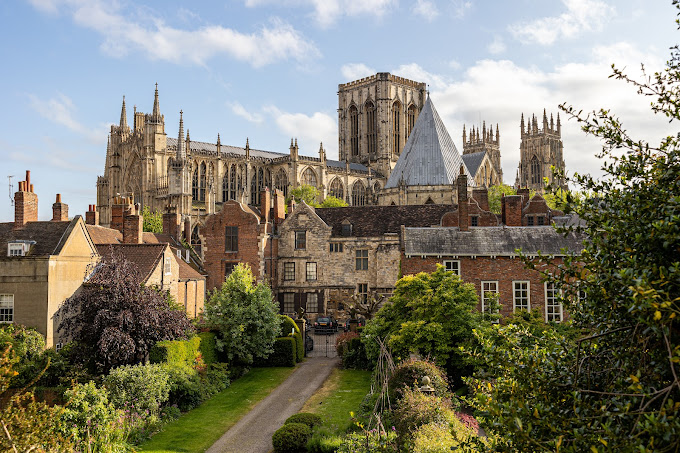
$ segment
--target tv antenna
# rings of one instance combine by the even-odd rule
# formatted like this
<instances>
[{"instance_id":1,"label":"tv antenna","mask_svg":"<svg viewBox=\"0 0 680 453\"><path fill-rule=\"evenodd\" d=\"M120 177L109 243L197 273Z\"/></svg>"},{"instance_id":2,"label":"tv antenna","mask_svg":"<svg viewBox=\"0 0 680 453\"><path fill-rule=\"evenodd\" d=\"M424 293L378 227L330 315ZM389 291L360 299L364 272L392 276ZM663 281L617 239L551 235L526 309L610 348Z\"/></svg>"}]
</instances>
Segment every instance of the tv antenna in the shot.
<instances>
[{"instance_id":1,"label":"tv antenna","mask_svg":"<svg viewBox=\"0 0 680 453\"><path fill-rule=\"evenodd\" d=\"M12 195L13 195L13 187L11 179L15 176L14 175L10 175L8 176L9 194L10 202L10 206L14 206L14 199Z\"/></svg>"}]
</instances>

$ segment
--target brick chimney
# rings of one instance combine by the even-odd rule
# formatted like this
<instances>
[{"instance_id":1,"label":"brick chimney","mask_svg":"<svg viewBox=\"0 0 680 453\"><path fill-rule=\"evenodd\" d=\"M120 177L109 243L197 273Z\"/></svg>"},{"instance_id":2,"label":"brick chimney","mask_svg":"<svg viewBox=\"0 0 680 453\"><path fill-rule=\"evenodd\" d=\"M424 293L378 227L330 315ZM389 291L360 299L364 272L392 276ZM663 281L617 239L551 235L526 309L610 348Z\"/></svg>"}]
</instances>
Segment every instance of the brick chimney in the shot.
<instances>
[{"instance_id":1,"label":"brick chimney","mask_svg":"<svg viewBox=\"0 0 680 453\"><path fill-rule=\"evenodd\" d=\"M88 206L88 210L86 213L85 220L86 218L86 224L91 225L99 225L99 213L96 209L96 206L97 205L93 204Z\"/></svg>"},{"instance_id":2,"label":"brick chimney","mask_svg":"<svg viewBox=\"0 0 680 453\"><path fill-rule=\"evenodd\" d=\"M14 200L15 202L15 218L14 227L15 229L22 228L29 222L33 222L38 220L38 197L33 191L33 186L30 182L30 171L26 170L26 181L19 181L19 189L15 194Z\"/></svg>"},{"instance_id":3,"label":"brick chimney","mask_svg":"<svg viewBox=\"0 0 680 453\"><path fill-rule=\"evenodd\" d=\"M131 197L119 197L115 197L111 209L111 220L110 227L119 231L122 233L124 228L124 220L126 216L134 213L133 210L132 200Z\"/></svg>"},{"instance_id":4,"label":"brick chimney","mask_svg":"<svg viewBox=\"0 0 680 453\"><path fill-rule=\"evenodd\" d=\"M458 221L459 231L469 231L469 213L467 183L467 176L465 175L463 166L461 164L460 173L457 179L457 190L458 212L459 217Z\"/></svg>"},{"instance_id":5,"label":"brick chimney","mask_svg":"<svg viewBox=\"0 0 680 453\"><path fill-rule=\"evenodd\" d=\"M136 208L132 213L125 216L123 226L123 244L143 244L143 216L139 215L138 211Z\"/></svg>"},{"instance_id":6,"label":"brick chimney","mask_svg":"<svg viewBox=\"0 0 680 453\"><path fill-rule=\"evenodd\" d=\"M276 225L280 224L285 218L285 198L282 191L278 189L274 189L273 199L274 211L273 213L274 221Z\"/></svg>"},{"instance_id":7,"label":"brick chimney","mask_svg":"<svg viewBox=\"0 0 680 453\"><path fill-rule=\"evenodd\" d=\"M522 196L522 206L524 207L530 200L530 190L527 188L521 188L517 190L517 195Z\"/></svg>"},{"instance_id":8,"label":"brick chimney","mask_svg":"<svg viewBox=\"0 0 680 453\"><path fill-rule=\"evenodd\" d=\"M169 235L178 241L181 240L180 233L181 235L181 219L179 213L163 213L163 233Z\"/></svg>"},{"instance_id":9,"label":"brick chimney","mask_svg":"<svg viewBox=\"0 0 680 453\"><path fill-rule=\"evenodd\" d=\"M260 210L263 223L267 223L270 219L271 199L271 194L269 188L265 187L260 193L261 205Z\"/></svg>"},{"instance_id":10,"label":"brick chimney","mask_svg":"<svg viewBox=\"0 0 680 453\"><path fill-rule=\"evenodd\" d=\"M481 209L485 211L489 211L488 190L485 186L481 188L474 188L472 192L472 197L478 204Z\"/></svg>"},{"instance_id":11,"label":"brick chimney","mask_svg":"<svg viewBox=\"0 0 680 453\"><path fill-rule=\"evenodd\" d=\"M61 194L56 194L56 200L52 207L53 211L53 216L52 221L68 221L68 205L62 202L61 198Z\"/></svg>"},{"instance_id":12,"label":"brick chimney","mask_svg":"<svg viewBox=\"0 0 680 453\"><path fill-rule=\"evenodd\" d=\"M503 223L507 226L522 226L522 203L523 197L520 195L504 196L501 201L502 203L502 217Z\"/></svg>"}]
</instances>

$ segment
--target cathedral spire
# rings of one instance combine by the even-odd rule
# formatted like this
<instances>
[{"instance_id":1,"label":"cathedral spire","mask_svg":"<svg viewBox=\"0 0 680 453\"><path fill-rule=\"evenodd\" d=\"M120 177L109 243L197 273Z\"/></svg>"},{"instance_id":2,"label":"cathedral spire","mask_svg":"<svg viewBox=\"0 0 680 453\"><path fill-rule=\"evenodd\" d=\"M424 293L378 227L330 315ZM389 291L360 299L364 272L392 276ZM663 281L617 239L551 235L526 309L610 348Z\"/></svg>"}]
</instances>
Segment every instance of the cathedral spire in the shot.
<instances>
[{"instance_id":1,"label":"cathedral spire","mask_svg":"<svg viewBox=\"0 0 680 453\"><path fill-rule=\"evenodd\" d=\"M121 129L125 129L128 127L127 122L126 107L125 100L125 96L123 96L122 108L121 110L120 125Z\"/></svg>"},{"instance_id":2,"label":"cathedral spire","mask_svg":"<svg viewBox=\"0 0 680 453\"><path fill-rule=\"evenodd\" d=\"M500 136L498 124L496 126L496 142L499 146L500 144Z\"/></svg>"},{"instance_id":3,"label":"cathedral spire","mask_svg":"<svg viewBox=\"0 0 680 453\"><path fill-rule=\"evenodd\" d=\"M524 117L522 112L521 117L521 122L520 126L521 130L521 135L525 134L524 133L524 127L525 123L524 122Z\"/></svg>"},{"instance_id":4,"label":"cathedral spire","mask_svg":"<svg viewBox=\"0 0 680 453\"><path fill-rule=\"evenodd\" d=\"M184 160L186 157L186 147L184 135L183 115L183 111L181 109L180 114L179 127L179 131L177 149L177 155L176 153L177 160Z\"/></svg>"},{"instance_id":5,"label":"cathedral spire","mask_svg":"<svg viewBox=\"0 0 680 453\"><path fill-rule=\"evenodd\" d=\"M466 128L464 123L463 130L463 142L465 145L466 141Z\"/></svg>"},{"instance_id":6,"label":"cathedral spire","mask_svg":"<svg viewBox=\"0 0 680 453\"><path fill-rule=\"evenodd\" d=\"M561 135L561 125L559 113L558 111L557 118L557 123L556 121L557 129L557 134L560 135Z\"/></svg>"},{"instance_id":7,"label":"cathedral spire","mask_svg":"<svg viewBox=\"0 0 680 453\"><path fill-rule=\"evenodd\" d=\"M154 122L160 122L161 116L159 107L158 90L158 85L156 82L155 87L154 104L153 109L152 118Z\"/></svg>"}]
</instances>

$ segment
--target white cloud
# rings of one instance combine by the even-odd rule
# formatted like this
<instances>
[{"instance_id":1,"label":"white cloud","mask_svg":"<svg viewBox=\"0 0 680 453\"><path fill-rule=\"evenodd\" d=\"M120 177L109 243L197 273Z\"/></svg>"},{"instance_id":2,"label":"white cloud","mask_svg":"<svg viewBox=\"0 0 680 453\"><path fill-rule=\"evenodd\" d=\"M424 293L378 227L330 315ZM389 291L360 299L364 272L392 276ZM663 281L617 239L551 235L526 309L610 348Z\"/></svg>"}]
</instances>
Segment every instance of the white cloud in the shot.
<instances>
[{"instance_id":1,"label":"white cloud","mask_svg":"<svg viewBox=\"0 0 680 453\"><path fill-rule=\"evenodd\" d=\"M313 11L311 15L320 27L327 27L332 25L340 18L344 16L352 17L355 16L367 15L377 17L383 17L397 2L397 0L246 0L244 4L248 7L268 6L311 7Z\"/></svg>"},{"instance_id":2,"label":"white cloud","mask_svg":"<svg viewBox=\"0 0 680 453\"><path fill-rule=\"evenodd\" d=\"M238 102L234 102L229 104L229 105L234 113L250 122L260 124L258 123L262 123L263 119L262 115L258 113L249 111Z\"/></svg>"},{"instance_id":3,"label":"white cloud","mask_svg":"<svg viewBox=\"0 0 680 453\"><path fill-rule=\"evenodd\" d=\"M290 59L303 61L319 55L318 49L290 25L278 19L271 20L269 24L256 32L247 34L232 29L214 25L206 26L193 30L183 30L169 26L161 19L153 16L147 11L136 21L124 15L117 3L106 3L101 0L30 0L38 10L54 12L59 10L72 16L74 22L83 27L94 30L104 38L101 48L107 54L117 57L122 57L132 50L142 52L150 59L168 61L179 64L185 63L205 65L209 59L222 55L259 67L276 62Z\"/></svg>"},{"instance_id":4,"label":"white cloud","mask_svg":"<svg viewBox=\"0 0 680 453\"><path fill-rule=\"evenodd\" d=\"M445 77L428 72L421 67L416 63L411 63L409 64L404 64L393 70L392 69L392 74L398 75L405 78L421 82L427 83L429 89L441 89L448 85Z\"/></svg>"},{"instance_id":5,"label":"white cloud","mask_svg":"<svg viewBox=\"0 0 680 453\"><path fill-rule=\"evenodd\" d=\"M88 128L74 118L76 108L71 99L64 94L58 93L56 97L45 100L33 94L28 94L30 107L43 117L54 123L61 125L85 137L92 143L101 144L107 136L108 124L102 125L95 129Z\"/></svg>"},{"instance_id":6,"label":"white cloud","mask_svg":"<svg viewBox=\"0 0 680 453\"><path fill-rule=\"evenodd\" d=\"M431 22L439 15L439 11L436 5L432 2L428 0L417 0L416 4L412 8L413 13L421 16L427 20Z\"/></svg>"},{"instance_id":7,"label":"white cloud","mask_svg":"<svg viewBox=\"0 0 680 453\"><path fill-rule=\"evenodd\" d=\"M303 113L293 113L282 111L274 106L263 107L263 111L270 115L273 119L280 131L284 133L288 136L297 138L301 154L310 155L317 155L320 143L323 142L328 158L333 159L337 159L337 143L338 129L336 119L331 115L321 112L315 112L311 116Z\"/></svg>"},{"instance_id":8,"label":"white cloud","mask_svg":"<svg viewBox=\"0 0 680 453\"><path fill-rule=\"evenodd\" d=\"M506 45L502 38L500 36L496 35L491 43L487 46L487 50L492 54L498 54L502 53L506 51Z\"/></svg>"},{"instance_id":9,"label":"white cloud","mask_svg":"<svg viewBox=\"0 0 680 453\"><path fill-rule=\"evenodd\" d=\"M457 70L461 68L461 63L456 60L450 60L448 64L449 67L454 70Z\"/></svg>"},{"instance_id":10,"label":"white cloud","mask_svg":"<svg viewBox=\"0 0 680 453\"><path fill-rule=\"evenodd\" d=\"M343 77L343 80L349 81L353 81L378 73L375 69L371 68L366 65L362 63L349 63L341 67L341 73Z\"/></svg>"},{"instance_id":11,"label":"white cloud","mask_svg":"<svg viewBox=\"0 0 680 453\"><path fill-rule=\"evenodd\" d=\"M607 18L614 13L614 8L599 0L562 0L568 10L558 16L540 18L533 21L510 25L509 32L517 39L526 43L536 43L544 45L550 45L560 38L572 38L584 31L600 30Z\"/></svg>"},{"instance_id":12,"label":"white cloud","mask_svg":"<svg viewBox=\"0 0 680 453\"><path fill-rule=\"evenodd\" d=\"M508 60L481 60L468 69L460 79L432 91L432 99L458 149L462 152L462 125L477 126L483 121L489 126L498 124L500 129L502 162L505 182L513 184L519 159L520 131L520 116L524 112L526 122L533 113L539 116L539 128L544 108L556 120L559 104L566 103L586 112L604 107L618 115L633 137L658 143L659 138L674 132L664 117L653 115L649 107L649 98L637 95L634 87L621 81L609 78L612 61L632 69L628 72L634 77L639 75L637 69L642 60L651 71L663 68L663 59L656 55L646 54L624 42L612 46L594 48L590 61L566 64L547 70L519 66ZM602 142L583 133L577 123L560 114L564 147L564 159L569 172L600 174L601 163L594 155L602 149Z\"/></svg>"},{"instance_id":13,"label":"white cloud","mask_svg":"<svg viewBox=\"0 0 680 453\"><path fill-rule=\"evenodd\" d=\"M473 5L472 1L458 0L452 0L453 16L458 19L462 19L472 7Z\"/></svg>"}]
</instances>

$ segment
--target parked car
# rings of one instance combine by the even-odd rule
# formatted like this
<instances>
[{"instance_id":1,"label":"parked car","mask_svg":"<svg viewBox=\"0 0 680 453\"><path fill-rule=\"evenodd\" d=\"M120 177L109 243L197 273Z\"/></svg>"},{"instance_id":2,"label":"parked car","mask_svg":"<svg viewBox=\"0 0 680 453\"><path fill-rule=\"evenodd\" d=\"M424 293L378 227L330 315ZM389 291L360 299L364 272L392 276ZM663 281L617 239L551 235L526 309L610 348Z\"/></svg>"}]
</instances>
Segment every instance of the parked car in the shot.
<instances>
[{"instance_id":1,"label":"parked car","mask_svg":"<svg viewBox=\"0 0 680 453\"><path fill-rule=\"evenodd\" d=\"M331 316L326 316L322 317L319 317L314 324L314 328L315 334L330 334L338 331L338 324L336 320Z\"/></svg>"},{"instance_id":2,"label":"parked car","mask_svg":"<svg viewBox=\"0 0 680 453\"><path fill-rule=\"evenodd\" d=\"M350 325L352 324L356 324L356 327L361 327L365 326L366 322L365 318L358 318L354 320L349 319L343 323L344 332L349 332L351 329Z\"/></svg>"}]
</instances>

